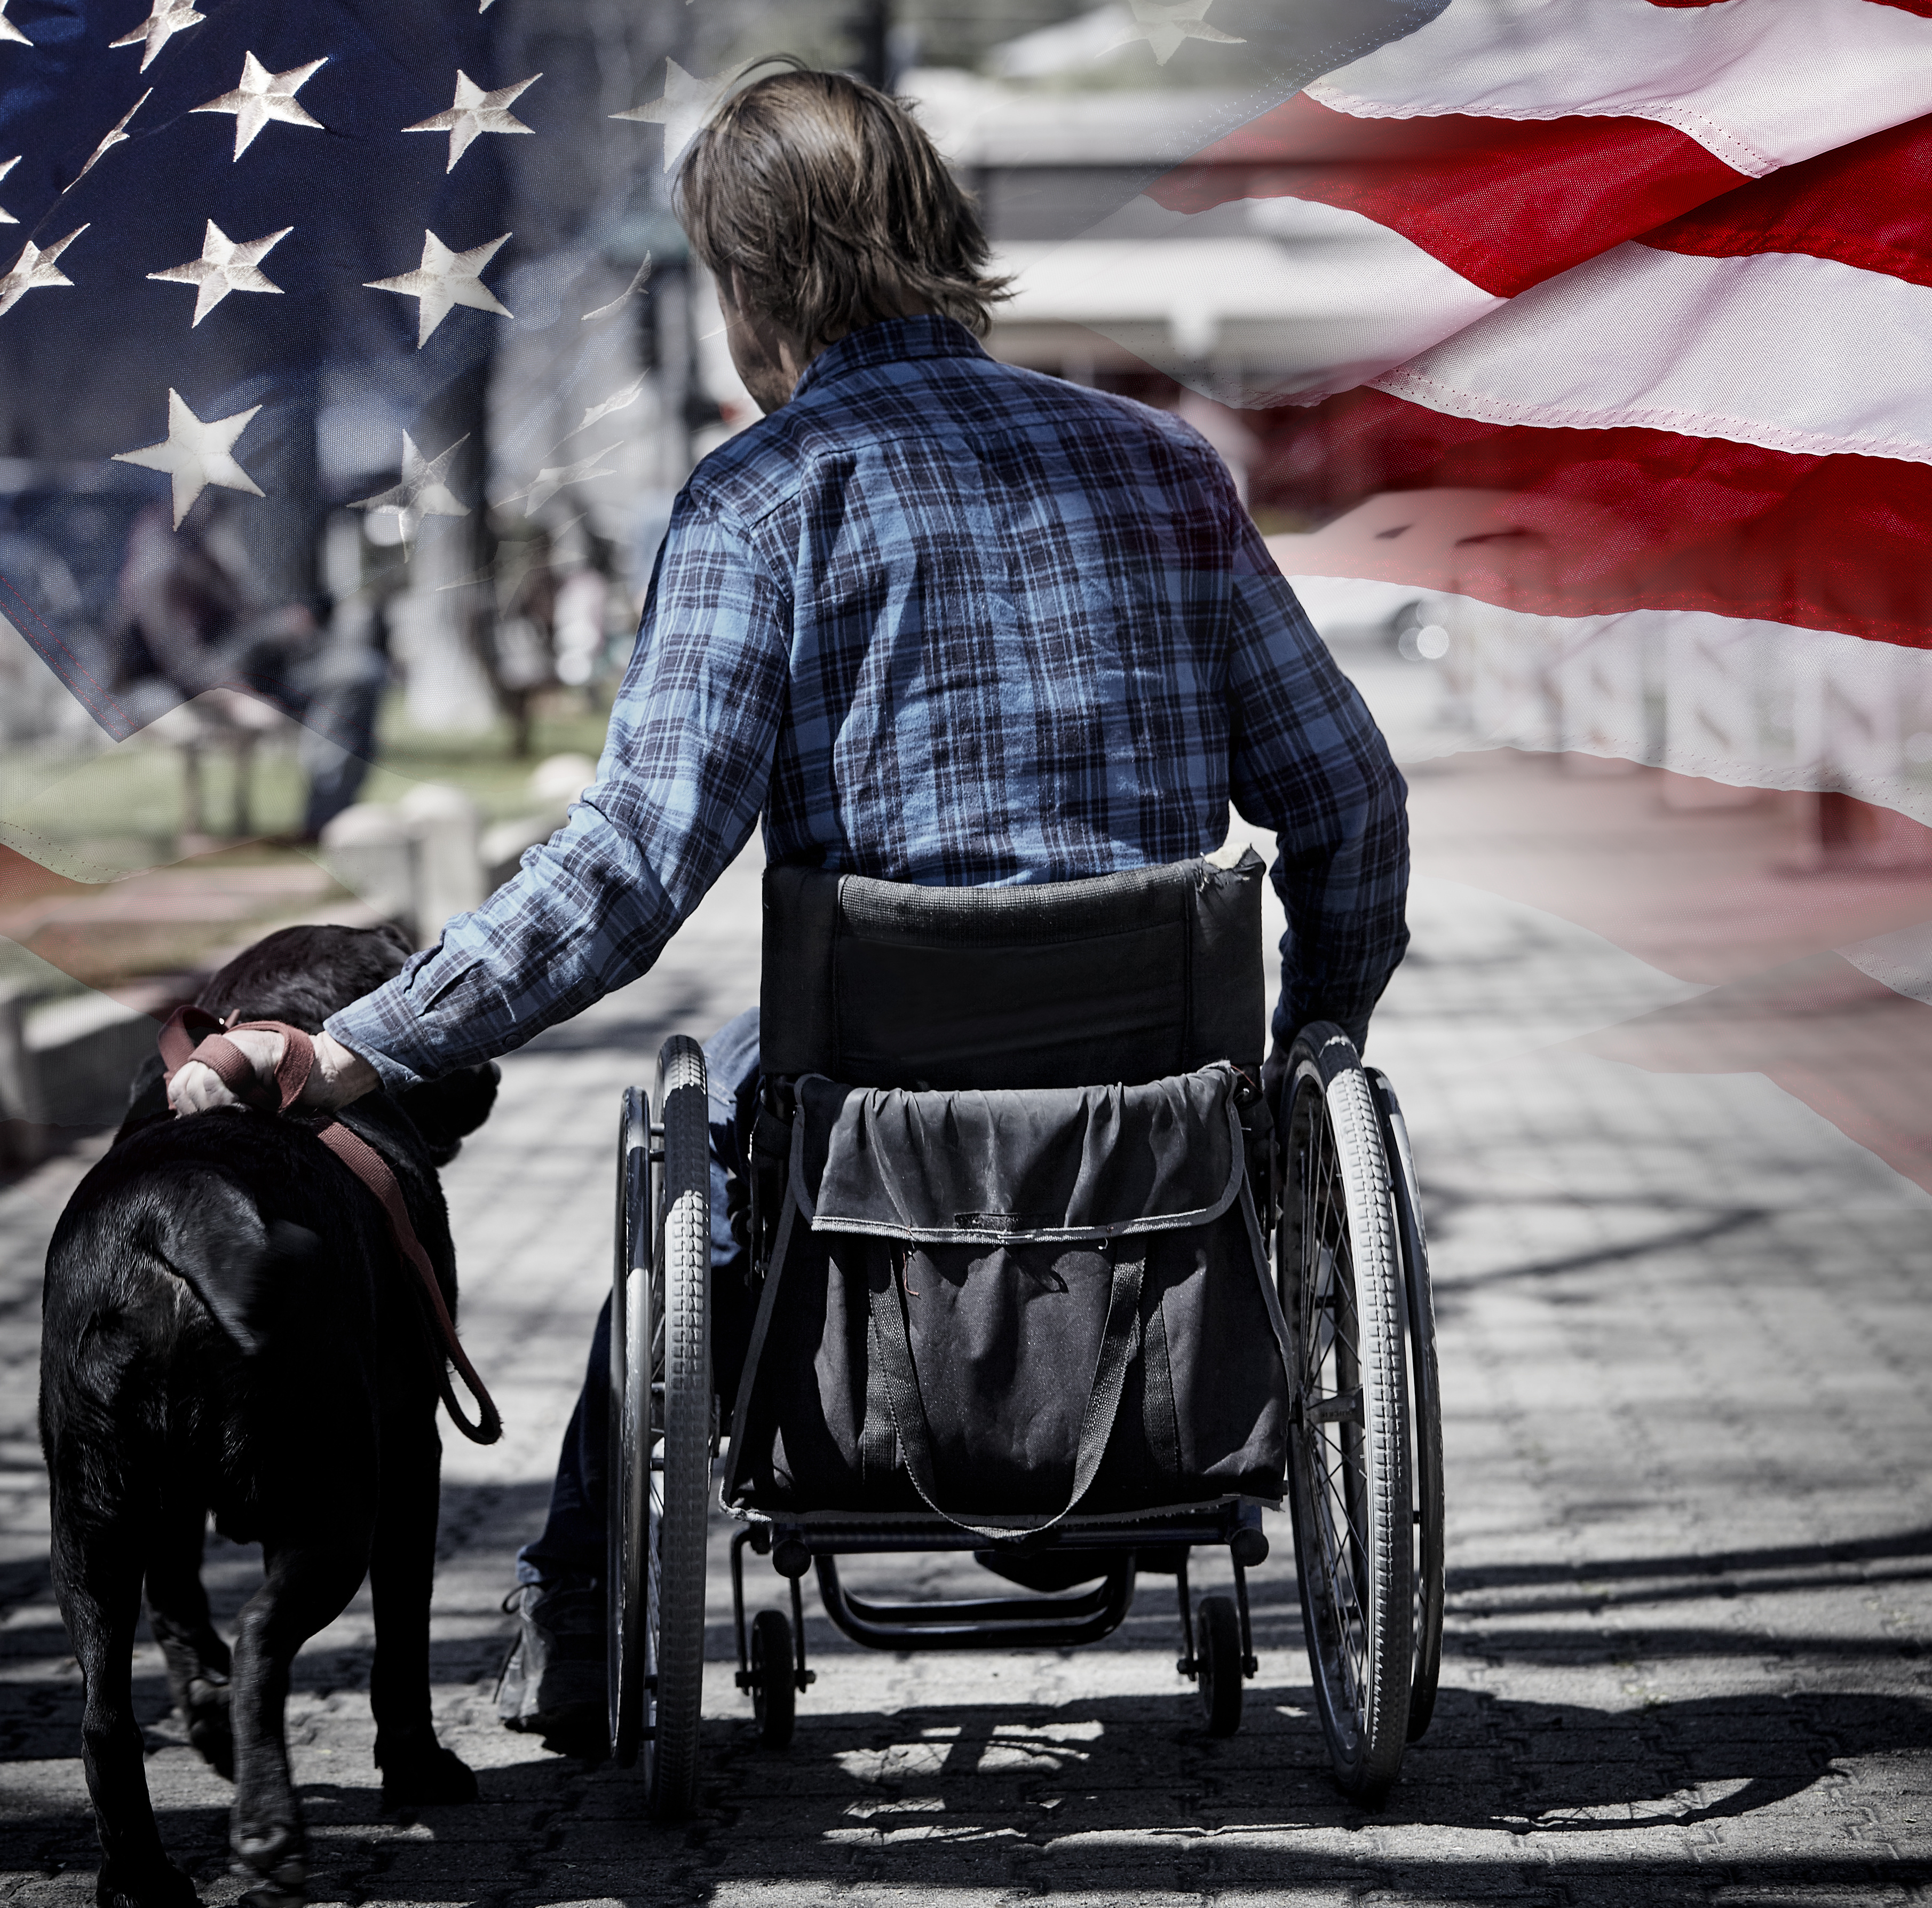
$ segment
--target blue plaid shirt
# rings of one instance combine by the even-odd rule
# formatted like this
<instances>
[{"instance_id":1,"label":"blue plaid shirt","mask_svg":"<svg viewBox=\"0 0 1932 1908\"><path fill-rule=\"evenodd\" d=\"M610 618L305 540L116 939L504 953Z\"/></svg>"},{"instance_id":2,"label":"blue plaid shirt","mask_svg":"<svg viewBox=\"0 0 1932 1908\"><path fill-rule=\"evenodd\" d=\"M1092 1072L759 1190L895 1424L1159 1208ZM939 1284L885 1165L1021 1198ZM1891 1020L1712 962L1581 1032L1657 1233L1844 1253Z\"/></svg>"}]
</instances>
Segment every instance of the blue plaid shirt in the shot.
<instances>
[{"instance_id":1,"label":"blue plaid shirt","mask_svg":"<svg viewBox=\"0 0 1932 1908\"><path fill-rule=\"evenodd\" d=\"M1288 916L1276 1037L1320 1017L1361 1032L1406 943L1405 787L1366 710L1318 638L1204 440L1170 414L996 362L952 320L922 315L864 327L814 358L784 407L706 458L676 500L595 784L548 844L526 853L518 874L383 988L332 1018L328 1028L397 1089L514 1048L646 970L763 818L768 858L908 883L963 885L1067 880L1168 862L1213 851L1226 837L1229 806L1280 837L1274 878Z\"/></svg>"}]
</instances>

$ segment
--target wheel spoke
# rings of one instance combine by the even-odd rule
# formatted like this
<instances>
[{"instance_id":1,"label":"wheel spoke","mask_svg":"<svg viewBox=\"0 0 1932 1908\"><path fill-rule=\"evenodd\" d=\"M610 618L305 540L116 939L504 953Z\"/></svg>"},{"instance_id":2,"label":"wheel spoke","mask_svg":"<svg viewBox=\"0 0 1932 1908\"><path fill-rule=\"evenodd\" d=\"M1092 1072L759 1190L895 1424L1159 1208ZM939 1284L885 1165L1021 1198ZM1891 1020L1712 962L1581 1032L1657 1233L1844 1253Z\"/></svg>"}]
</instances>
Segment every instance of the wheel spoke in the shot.
<instances>
[{"instance_id":1,"label":"wheel spoke","mask_svg":"<svg viewBox=\"0 0 1932 1908\"><path fill-rule=\"evenodd\" d=\"M1338 1663L1345 1679L1344 1697L1359 1726L1363 1716L1366 1666L1366 1626L1352 1569L1348 1568L1334 1525L1330 1496L1325 1490L1316 1500L1317 1519L1323 1555L1324 1586L1328 1615L1336 1633Z\"/></svg>"}]
</instances>

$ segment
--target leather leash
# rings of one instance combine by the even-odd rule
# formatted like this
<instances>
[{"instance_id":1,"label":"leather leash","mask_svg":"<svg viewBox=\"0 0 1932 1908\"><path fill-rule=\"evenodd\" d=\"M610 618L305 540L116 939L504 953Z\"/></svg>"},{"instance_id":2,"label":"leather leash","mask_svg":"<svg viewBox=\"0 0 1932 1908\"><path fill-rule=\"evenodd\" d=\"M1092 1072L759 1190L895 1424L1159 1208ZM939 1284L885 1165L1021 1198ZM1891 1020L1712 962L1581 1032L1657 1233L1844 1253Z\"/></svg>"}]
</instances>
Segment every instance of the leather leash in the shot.
<instances>
[{"instance_id":1,"label":"leather leash","mask_svg":"<svg viewBox=\"0 0 1932 1908\"><path fill-rule=\"evenodd\" d=\"M307 1032L285 1023L268 1021L246 1022L230 1030L206 1010L190 1006L177 1008L160 1030L159 1044L168 1082L190 1059L208 1066L236 1097L261 1110L286 1114L297 1102L314 1066L314 1041ZM448 1360L461 1377L478 1412L474 1424L460 1410L444 1360L438 1360L438 1384L442 1402L456 1427L471 1442L487 1445L501 1438L501 1416L460 1345L430 1262L410 1222L398 1181L380 1154L331 1115L313 1131L383 1208L398 1250L416 1270L432 1310ZM284 1052L275 1075L280 1105L269 1108L252 1064L226 1034L246 1030L276 1032L284 1038Z\"/></svg>"}]
</instances>

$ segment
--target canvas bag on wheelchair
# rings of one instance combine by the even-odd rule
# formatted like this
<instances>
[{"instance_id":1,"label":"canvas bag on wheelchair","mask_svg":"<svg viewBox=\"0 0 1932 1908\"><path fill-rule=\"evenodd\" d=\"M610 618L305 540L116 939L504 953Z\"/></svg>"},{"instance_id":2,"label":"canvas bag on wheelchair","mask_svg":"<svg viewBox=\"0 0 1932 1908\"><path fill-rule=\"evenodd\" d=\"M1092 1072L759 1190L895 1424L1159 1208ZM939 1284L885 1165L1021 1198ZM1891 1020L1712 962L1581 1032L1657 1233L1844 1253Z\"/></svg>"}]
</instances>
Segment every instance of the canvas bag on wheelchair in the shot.
<instances>
[{"instance_id":1,"label":"canvas bag on wheelchair","mask_svg":"<svg viewBox=\"0 0 1932 1908\"><path fill-rule=\"evenodd\" d=\"M1042 1528L1066 1515L1131 1514L1238 1497L1280 1500L1288 1418L1283 1334L1250 1170L1266 1150L1255 1076L1261 1041L1258 857L1226 866L1201 861L1102 882L981 892L912 890L774 870L790 892L767 898L766 1012L787 1015L766 1035L764 1063L815 1061L820 1070L782 1074L786 1158L764 1198L764 1278L734 1420L725 1495L736 1508L776 1516L940 1514L992 1534ZM949 967L964 986L933 985Z\"/></svg>"}]
</instances>

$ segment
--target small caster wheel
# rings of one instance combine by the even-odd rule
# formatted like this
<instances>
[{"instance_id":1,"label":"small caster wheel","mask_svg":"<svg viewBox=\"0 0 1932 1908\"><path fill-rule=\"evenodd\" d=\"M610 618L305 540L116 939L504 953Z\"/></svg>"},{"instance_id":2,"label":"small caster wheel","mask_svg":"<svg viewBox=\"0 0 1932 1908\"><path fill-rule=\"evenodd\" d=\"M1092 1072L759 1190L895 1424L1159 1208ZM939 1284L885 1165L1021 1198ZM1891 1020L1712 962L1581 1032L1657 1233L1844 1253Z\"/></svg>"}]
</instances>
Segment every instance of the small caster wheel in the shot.
<instances>
[{"instance_id":1,"label":"small caster wheel","mask_svg":"<svg viewBox=\"0 0 1932 1908\"><path fill-rule=\"evenodd\" d=\"M748 1642L754 1718L763 1747L781 1750L790 1745L796 1721L796 1690L792 1634L788 1618L778 1611L765 1609L754 1616Z\"/></svg>"},{"instance_id":2,"label":"small caster wheel","mask_svg":"<svg viewBox=\"0 0 1932 1908\"><path fill-rule=\"evenodd\" d=\"M1242 1714L1244 1681L1239 1622L1234 1600L1226 1595L1214 1594L1201 1599L1196 1617L1197 1679L1204 1732L1212 1737L1229 1737L1238 1730Z\"/></svg>"}]
</instances>

